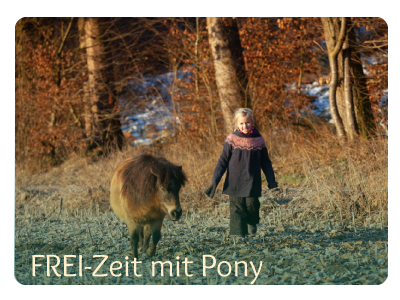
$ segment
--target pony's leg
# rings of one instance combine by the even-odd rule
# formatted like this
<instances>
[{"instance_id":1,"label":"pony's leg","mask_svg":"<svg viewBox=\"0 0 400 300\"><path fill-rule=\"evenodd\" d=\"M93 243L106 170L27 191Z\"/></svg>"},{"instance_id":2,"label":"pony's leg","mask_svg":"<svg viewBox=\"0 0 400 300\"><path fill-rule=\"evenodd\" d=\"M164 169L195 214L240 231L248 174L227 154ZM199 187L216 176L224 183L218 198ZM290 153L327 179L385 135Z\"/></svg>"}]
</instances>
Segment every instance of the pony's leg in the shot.
<instances>
[{"instance_id":1,"label":"pony's leg","mask_svg":"<svg viewBox=\"0 0 400 300\"><path fill-rule=\"evenodd\" d=\"M159 220L155 220L150 223L150 228L152 236L152 242L148 251L147 252L148 256L154 256L156 252L156 248L157 244L161 238L161 229L163 221L163 219L157 219Z\"/></svg>"},{"instance_id":2,"label":"pony's leg","mask_svg":"<svg viewBox=\"0 0 400 300\"><path fill-rule=\"evenodd\" d=\"M138 258L138 246L140 234L142 227L141 225L132 221L128 222L127 223L128 228L130 235L130 241L132 249L132 254L134 258Z\"/></svg>"},{"instance_id":3,"label":"pony's leg","mask_svg":"<svg viewBox=\"0 0 400 300\"><path fill-rule=\"evenodd\" d=\"M147 224L143 226L143 231L142 229L143 234L143 238L141 246L142 247L142 251L145 252L149 247L149 243L151 235L151 229L149 224Z\"/></svg>"},{"instance_id":4,"label":"pony's leg","mask_svg":"<svg viewBox=\"0 0 400 300\"><path fill-rule=\"evenodd\" d=\"M142 248L143 250L143 238L144 238L143 234L144 230L144 226L142 226L140 231L139 238L139 244Z\"/></svg>"}]
</instances>

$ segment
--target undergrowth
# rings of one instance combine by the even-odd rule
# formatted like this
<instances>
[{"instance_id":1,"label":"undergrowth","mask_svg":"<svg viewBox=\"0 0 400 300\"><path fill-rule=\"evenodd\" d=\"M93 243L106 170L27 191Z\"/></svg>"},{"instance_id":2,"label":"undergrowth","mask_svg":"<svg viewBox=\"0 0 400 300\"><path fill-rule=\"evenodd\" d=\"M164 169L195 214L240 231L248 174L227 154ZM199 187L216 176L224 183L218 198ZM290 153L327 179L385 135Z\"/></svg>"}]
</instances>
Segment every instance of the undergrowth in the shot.
<instances>
[{"instance_id":1,"label":"undergrowth","mask_svg":"<svg viewBox=\"0 0 400 300\"><path fill-rule=\"evenodd\" d=\"M306 130L293 127L289 129L276 128L263 133L280 189L295 188L295 199L302 199L301 208L308 210L320 210L346 218L350 218L354 215L360 217L367 218L374 214L379 213L383 219L387 219L388 197L388 140L380 137L374 137L369 140L358 139L352 142L339 141L328 125L319 124ZM223 136L197 141L185 135L179 135L149 146L125 147L124 151L118 151L102 157L89 157L77 154L73 155L63 164L45 171L35 172L22 163L16 165L16 207L29 203L33 205L52 205L56 207L61 199L63 207L81 208L96 207L101 210L109 210L109 186L115 169L128 158L143 153L149 153L163 156L174 163L182 166L189 180L186 186L181 191L181 203L188 211L213 210L217 205L227 202L227 197L221 193L223 178L213 199L207 197L203 192L209 185L224 142ZM263 188L267 186L264 178Z\"/></svg>"}]
</instances>

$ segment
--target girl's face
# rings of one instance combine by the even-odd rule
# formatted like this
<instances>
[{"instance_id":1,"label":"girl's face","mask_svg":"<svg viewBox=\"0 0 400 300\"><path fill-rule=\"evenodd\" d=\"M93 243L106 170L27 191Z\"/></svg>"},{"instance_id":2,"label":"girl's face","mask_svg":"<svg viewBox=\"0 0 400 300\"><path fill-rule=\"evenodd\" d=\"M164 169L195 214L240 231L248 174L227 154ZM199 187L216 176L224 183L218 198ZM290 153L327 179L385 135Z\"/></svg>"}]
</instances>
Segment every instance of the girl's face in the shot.
<instances>
[{"instance_id":1,"label":"girl's face","mask_svg":"<svg viewBox=\"0 0 400 300\"><path fill-rule=\"evenodd\" d=\"M251 131L253 125L252 123L252 119L248 116L237 117L237 126L239 130L246 134Z\"/></svg>"}]
</instances>

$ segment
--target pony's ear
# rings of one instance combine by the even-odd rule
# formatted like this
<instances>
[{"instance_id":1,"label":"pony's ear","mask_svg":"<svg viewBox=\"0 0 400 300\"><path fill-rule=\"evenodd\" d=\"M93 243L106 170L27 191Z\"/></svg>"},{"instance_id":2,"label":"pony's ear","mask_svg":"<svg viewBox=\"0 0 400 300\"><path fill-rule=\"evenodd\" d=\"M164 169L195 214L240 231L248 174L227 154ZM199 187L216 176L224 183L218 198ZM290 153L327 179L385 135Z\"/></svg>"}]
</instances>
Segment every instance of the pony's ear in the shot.
<instances>
[{"instance_id":1,"label":"pony's ear","mask_svg":"<svg viewBox=\"0 0 400 300\"><path fill-rule=\"evenodd\" d=\"M165 181L165 175L162 171L157 168L153 166L149 168L152 175L153 174L156 178L157 183L162 186L164 186L166 184Z\"/></svg>"},{"instance_id":2,"label":"pony's ear","mask_svg":"<svg viewBox=\"0 0 400 300\"><path fill-rule=\"evenodd\" d=\"M150 167L150 171L154 176L158 177L159 175L156 169L152 167Z\"/></svg>"}]
</instances>

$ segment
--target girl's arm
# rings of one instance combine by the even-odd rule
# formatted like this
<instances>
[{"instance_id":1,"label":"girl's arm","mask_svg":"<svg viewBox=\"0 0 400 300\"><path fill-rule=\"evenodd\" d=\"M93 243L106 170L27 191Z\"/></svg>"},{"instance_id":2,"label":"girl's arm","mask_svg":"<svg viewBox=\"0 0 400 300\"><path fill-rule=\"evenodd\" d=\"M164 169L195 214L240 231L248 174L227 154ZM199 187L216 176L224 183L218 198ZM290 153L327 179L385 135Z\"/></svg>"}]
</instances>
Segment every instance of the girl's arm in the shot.
<instances>
[{"instance_id":1,"label":"girl's arm","mask_svg":"<svg viewBox=\"0 0 400 300\"><path fill-rule=\"evenodd\" d=\"M217 164L216 168L215 168L213 177L212 182L217 184L218 185L227 168L229 164L229 161L231 157L232 153L232 147L233 146L226 142L225 141L223 149Z\"/></svg>"},{"instance_id":2,"label":"girl's arm","mask_svg":"<svg viewBox=\"0 0 400 300\"><path fill-rule=\"evenodd\" d=\"M269 157L268 152L266 147L263 147L261 151L261 167L266 177L268 183L268 187L269 189L276 188L278 185L275 179L274 171L273 170L271 161Z\"/></svg>"},{"instance_id":3,"label":"girl's arm","mask_svg":"<svg viewBox=\"0 0 400 300\"><path fill-rule=\"evenodd\" d=\"M214 196L216 188L218 185L228 166L232 153L232 147L233 146L226 142L225 141L223 149L213 174L212 183L211 185L205 192L208 196L212 198Z\"/></svg>"}]
</instances>

